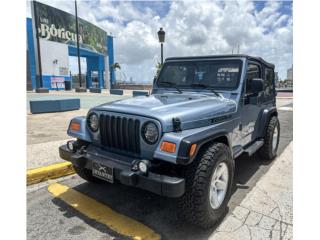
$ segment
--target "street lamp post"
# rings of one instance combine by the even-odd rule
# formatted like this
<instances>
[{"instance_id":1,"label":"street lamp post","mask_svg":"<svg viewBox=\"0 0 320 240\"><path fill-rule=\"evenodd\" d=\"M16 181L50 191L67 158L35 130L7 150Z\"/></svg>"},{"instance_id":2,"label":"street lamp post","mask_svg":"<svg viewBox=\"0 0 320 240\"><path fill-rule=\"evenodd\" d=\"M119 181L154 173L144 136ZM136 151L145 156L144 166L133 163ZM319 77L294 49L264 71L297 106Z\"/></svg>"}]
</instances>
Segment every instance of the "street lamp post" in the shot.
<instances>
[{"instance_id":1,"label":"street lamp post","mask_svg":"<svg viewBox=\"0 0 320 240\"><path fill-rule=\"evenodd\" d=\"M158 35L159 41L161 45L161 65L163 65L163 44L165 40L165 30L164 32L163 28L160 28L159 32L158 30Z\"/></svg>"}]
</instances>

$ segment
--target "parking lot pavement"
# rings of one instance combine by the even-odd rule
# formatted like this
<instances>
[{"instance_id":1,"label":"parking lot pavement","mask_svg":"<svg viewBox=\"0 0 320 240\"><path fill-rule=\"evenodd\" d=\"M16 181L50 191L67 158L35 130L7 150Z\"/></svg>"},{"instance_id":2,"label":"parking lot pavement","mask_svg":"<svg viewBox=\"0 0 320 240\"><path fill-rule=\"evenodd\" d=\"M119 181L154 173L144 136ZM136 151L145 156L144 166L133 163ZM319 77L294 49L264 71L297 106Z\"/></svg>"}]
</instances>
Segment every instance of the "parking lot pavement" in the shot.
<instances>
[{"instance_id":1,"label":"parking lot pavement","mask_svg":"<svg viewBox=\"0 0 320 240\"><path fill-rule=\"evenodd\" d=\"M177 216L177 200L163 197L138 189L118 184L91 184L84 181L74 174L72 177L65 178L59 183L95 200L116 212L137 221L161 235L161 239L207 239L213 237L216 228L205 230L195 227L179 220ZM28 187L27 202L27 239L126 239L126 237L99 221L90 219L86 213L77 210L67 202L54 196L48 190L48 184L42 183L40 189L35 186ZM228 218L235 209L245 200L247 195L256 185L262 177L278 159L270 163L262 161L255 155L249 158L241 155L236 161L235 180L232 196L229 203L229 213L226 217ZM280 156L284 150L292 140L292 111L280 111L279 115L281 130L280 142L278 152ZM269 235L265 239L271 239ZM79 203L75 202L73 204L77 205ZM95 205L90 207L94 209ZM260 239L264 239L262 235ZM126 222L123 225L127 226Z\"/></svg>"}]
</instances>

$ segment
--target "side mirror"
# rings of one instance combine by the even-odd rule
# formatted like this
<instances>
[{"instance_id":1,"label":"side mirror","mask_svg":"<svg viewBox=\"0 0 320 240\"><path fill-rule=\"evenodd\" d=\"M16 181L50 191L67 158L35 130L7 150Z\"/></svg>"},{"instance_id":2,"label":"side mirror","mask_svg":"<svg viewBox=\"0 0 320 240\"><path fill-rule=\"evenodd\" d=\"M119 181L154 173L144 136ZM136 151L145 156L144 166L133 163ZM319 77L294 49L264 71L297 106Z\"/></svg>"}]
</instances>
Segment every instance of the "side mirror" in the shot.
<instances>
[{"instance_id":1,"label":"side mirror","mask_svg":"<svg viewBox=\"0 0 320 240\"><path fill-rule=\"evenodd\" d=\"M253 94L255 94L260 92L264 90L264 84L262 79L258 78L254 78L254 80L253 78L250 84L250 92Z\"/></svg>"}]
</instances>

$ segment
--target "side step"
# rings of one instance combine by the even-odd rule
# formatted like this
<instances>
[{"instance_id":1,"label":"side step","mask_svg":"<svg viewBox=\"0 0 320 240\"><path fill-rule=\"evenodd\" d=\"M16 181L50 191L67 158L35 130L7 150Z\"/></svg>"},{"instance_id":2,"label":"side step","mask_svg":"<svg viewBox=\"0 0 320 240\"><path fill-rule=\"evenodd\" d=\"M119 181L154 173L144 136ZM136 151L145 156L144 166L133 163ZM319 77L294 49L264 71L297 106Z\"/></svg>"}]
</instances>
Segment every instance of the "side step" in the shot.
<instances>
[{"instance_id":1,"label":"side step","mask_svg":"<svg viewBox=\"0 0 320 240\"><path fill-rule=\"evenodd\" d=\"M263 146L264 142L263 140L258 140L251 145L244 149L244 152L248 153L249 157L250 156L256 152L259 148Z\"/></svg>"}]
</instances>

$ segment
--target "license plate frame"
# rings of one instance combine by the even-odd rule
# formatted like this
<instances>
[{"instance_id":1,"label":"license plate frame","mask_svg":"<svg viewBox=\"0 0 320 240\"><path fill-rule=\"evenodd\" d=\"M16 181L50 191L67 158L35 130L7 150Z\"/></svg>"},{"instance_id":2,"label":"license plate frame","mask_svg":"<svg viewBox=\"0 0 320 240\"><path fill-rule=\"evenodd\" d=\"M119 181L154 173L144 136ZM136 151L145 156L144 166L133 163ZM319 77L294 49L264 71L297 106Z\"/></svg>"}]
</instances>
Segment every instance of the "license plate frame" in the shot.
<instances>
[{"instance_id":1,"label":"license plate frame","mask_svg":"<svg viewBox=\"0 0 320 240\"><path fill-rule=\"evenodd\" d=\"M109 166L105 164L99 163L101 162L92 161L92 174L93 176L111 183L115 182L114 181L114 174L113 167Z\"/></svg>"}]
</instances>

